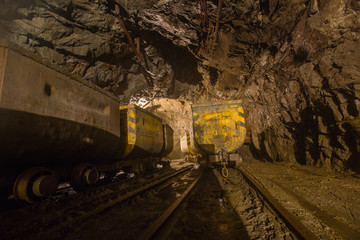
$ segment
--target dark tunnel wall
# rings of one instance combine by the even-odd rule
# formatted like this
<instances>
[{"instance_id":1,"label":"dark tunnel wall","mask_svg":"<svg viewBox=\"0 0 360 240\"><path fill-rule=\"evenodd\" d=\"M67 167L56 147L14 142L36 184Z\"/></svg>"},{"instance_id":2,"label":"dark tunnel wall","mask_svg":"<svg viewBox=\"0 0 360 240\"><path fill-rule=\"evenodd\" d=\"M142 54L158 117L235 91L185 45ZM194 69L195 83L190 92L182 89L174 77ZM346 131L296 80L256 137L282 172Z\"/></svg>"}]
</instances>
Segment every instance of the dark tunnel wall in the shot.
<instances>
[{"instance_id":1,"label":"dark tunnel wall","mask_svg":"<svg viewBox=\"0 0 360 240\"><path fill-rule=\"evenodd\" d=\"M217 1L208 1L209 26L201 27L199 2L182 0L142 1L137 10L135 3L128 3L129 18L125 20L133 36L139 36L154 87L134 59L134 55L120 26L111 13L108 2L104 0L85 1L69 0L15 1L1 0L0 23L12 41L42 55L45 59L118 95L127 103L132 96L149 98L163 97L192 102L216 101L243 98L247 116L247 127L250 132L253 148L261 156L271 161L290 161L340 170L351 170L360 171L359 141L360 123L360 65L359 2L354 0L341 1L333 0L298 0L294 1L276 0L255 1L251 0L240 1L232 0L224 1L220 17L219 31L216 35Z\"/></svg>"}]
</instances>

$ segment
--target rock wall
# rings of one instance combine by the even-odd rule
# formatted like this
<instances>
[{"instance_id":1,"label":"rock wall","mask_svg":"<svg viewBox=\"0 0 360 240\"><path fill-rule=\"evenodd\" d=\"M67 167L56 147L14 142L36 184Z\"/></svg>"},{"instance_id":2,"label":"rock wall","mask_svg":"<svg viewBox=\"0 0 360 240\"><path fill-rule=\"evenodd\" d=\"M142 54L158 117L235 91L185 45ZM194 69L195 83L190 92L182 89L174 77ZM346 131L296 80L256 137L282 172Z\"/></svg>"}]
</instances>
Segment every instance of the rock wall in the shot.
<instances>
[{"instance_id":1,"label":"rock wall","mask_svg":"<svg viewBox=\"0 0 360 240\"><path fill-rule=\"evenodd\" d=\"M172 66L173 62L166 60L158 48L141 37L141 61L138 63L121 26L113 14L114 2L103 0L84 1L80 0L2 0L0 11L0 27L1 35L20 45L41 55L44 59L101 87L117 95L126 103L136 94L145 95L149 98L172 95L176 96L184 90L183 82L187 80L180 76L175 79L173 75L180 71ZM154 1L124 1L123 4L131 9L139 9L153 6ZM130 32L133 39L138 36L135 32ZM187 62L186 57L182 57L183 61Z\"/></svg>"},{"instance_id":2,"label":"rock wall","mask_svg":"<svg viewBox=\"0 0 360 240\"><path fill-rule=\"evenodd\" d=\"M359 80L360 68L359 2L354 0L341 1L307 0L287 1L283 0L239 1L224 1L220 17L220 29L217 37L216 32L216 19L217 7L214 2L208 1L210 28L207 37L201 26L198 2L175 0L170 3L145 10L137 15L143 32L157 32L160 38L165 38L179 46L184 46L199 60L198 71L203 75L202 86L204 92L201 97L193 96L191 101L214 101L243 98L247 112L247 124L254 148L270 161L289 161L341 170L348 169L360 171L359 143L359 111L360 107L359 96L360 84Z\"/></svg>"},{"instance_id":3,"label":"rock wall","mask_svg":"<svg viewBox=\"0 0 360 240\"><path fill-rule=\"evenodd\" d=\"M359 129L357 125L359 121L360 59L359 11L358 4L352 1L285 1L260 1L264 5L255 3L252 10L243 13L242 20L232 20L233 31L220 35L220 48L225 48L221 42L221 38L231 39L223 58L232 62L223 70L241 75L246 79L241 93L246 103L248 114L248 126L251 131L252 141L255 147L273 161L296 161L302 164L316 165L336 169L360 170L359 141ZM233 54L234 48L242 54ZM240 69L235 67L242 62ZM216 59L212 64L218 64Z\"/></svg>"},{"instance_id":4,"label":"rock wall","mask_svg":"<svg viewBox=\"0 0 360 240\"><path fill-rule=\"evenodd\" d=\"M232 60L225 71L239 71L233 64L243 63L249 69L240 70L248 73L242 74L246 79L241 93L248 109L248 124L255 148L265 153L268 158L274 161L296 161L302 164L309 164L338 169L349 169L359 170L360 165L359 150L359 127L358 129L360 103L359 98L360 53L359 48L360 44L358 8L354 1L313 1L262 1L263 5L255 3L252 11L247 12L241 20L232 20L232 25L241 26L219 37L232 40L224 58L230 61L231 49L241 49L242 53L237 62Z\"/></svg>"},{"instance_id":5,"label":"rock wall","mask_svg":"<svg viewBox=\"0 0 360 240\"><path fill-rule=\"evenodd\" d=\"M207 1L209 26L200 21L201 12L198 1L174 0L150 1L120 1L129 9L126 23L133 37L140 36L143 55L141 64L137 64L132 51L117 21L111 12L114 1L98 0L87 1L75 0L49 0L17 1L2 0L0 11L0 24L11 40L40 54L46 59L118 95L126 104L131 98L148 100L164 97L176 98L181 107L180 101L199 102L243 99L247 114L247 126L251 134L253 149L262 156L271 161L289 161L335 169L360 171L359 141L360 129L360 49L360 34L359 1L355 0L258 0L228 0L223 3L220 18L218 35L216 28L218 1ZM175 123L177 134L184 127ZM186 110L177 112L186 117ZM165 106L178 106L174 103Z\"/></svg>"}]
</instances>

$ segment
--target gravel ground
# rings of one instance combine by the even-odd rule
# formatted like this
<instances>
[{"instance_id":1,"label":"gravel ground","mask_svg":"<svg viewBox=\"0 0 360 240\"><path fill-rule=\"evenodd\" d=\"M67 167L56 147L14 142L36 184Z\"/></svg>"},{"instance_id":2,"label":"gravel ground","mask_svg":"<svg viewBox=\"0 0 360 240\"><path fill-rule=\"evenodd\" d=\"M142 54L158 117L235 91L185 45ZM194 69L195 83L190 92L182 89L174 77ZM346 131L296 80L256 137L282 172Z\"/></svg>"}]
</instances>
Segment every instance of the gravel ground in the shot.
<instances>
[{"instance_id":1,"label":"gravel ground","mask_svg":"<svg viewBox=\"0 0 360 240\"><path fill-rule=\"evenodd\" d=\"M66 234L60 237L56 237L56 239L84 239L89 240L94 239L137 239L144 231L148 227L174 202L199 174L200 170L193 170L183 175L181 175L168 183L153 189L152 191L139 195L135 198L118 205L98 216L94 216L93 220L82 223L78 223L66 232Z\"/></svg>"},{"instance_id":2,"label":"gravel ground","mask_svg":"<svg viewBox=\"0 0 360 240\"><path fill-rule=\"evenodd\" d=\"M174 172L170 168L166 168L152 175L136 178L120 180L107 185L96 187L80 193L70 195L59 198L55 196L31 206L20 207L6 211L0 212L0 239L110 239L114 239L114 237L124 239L132 239L137 235L172 203L200 172L196 169L178 176L166 183L153 188L150 192L146 192L100 212L94 215L88 215L87 213L102 206L110 206L118 197L120 198L131 189L135 189L148 183L153 179ZM108 194L111 194L111 199L107 199Z\"/></svg>"},{"instance_id":3,"label":"gravel ground","mask_svg":"<svg viewBox=\"0 0 360 240\"><path fill-rule=\"evenodd\" d=\"M268 163L255 160L251 158L245 158L243 164L243 166L250 171L253 175L278 201L292 213L298 217L302 223L321 239L360 239L360 181L359 177L351 173L341 173L308 166L301 166L295 163Z\"/></svg>"},{"instance_id":4,"label":"gravel ground","mask_svg":"<svg viewBox=\"0 0 360 240\"><path fill-rule=\"evenodd\" d=\"M307 227L321 239L359 239L360 235L360 185L360 180L356 175L348 173L341 173L288 163L268 163L255 160L245 155L242 164L281 204L297 217ZM225 182L217 169L208 169L188 197L179 211L178 218L168 239L296 239L277 214L273 212L253 188L246 181L238 170L229 168L229 176ZM51 236L43 235L49 239L134 239L162 213L181 194L200 171L195 165L192 173L181 177L176 181L150 191L96 216L85 222L77 222ZM62 199L47 200L41 207L32 207L17 210L18 215L2 215L2 229L23 216L27 219L34 218L36 222L27 222L28 228L32 225L40 228L30 230L35 235L17 236L24 239L33 237L42 231L41 222L42 216L31 216L32 213L51 210L55 213L66 214L60 209ZM170 166L175 169L189 165L181 161L174 161ZM63 215L63 220L71 219L71 215ZM70 203L76 209L77 200ZM86 197L88 194L79 194L78 196ZM47 225L51 224L48 218Z\"/></svg>"},{"instance_id":5,"label":"gravel ground","mask_svg":"<svg viewBox=\"0 0 360 240\"><path fill-rule=\"evenodd\" d=\"M297 239L286 226L280 217L270 208L268 206L253 188L247 182L239 171L234 169L229 169L229 177L224 181L220 173L216 169L214 172L221 186L225 191L230 203L243 222L250 239Z\"/></svg>"},{"instance_id":6,"label":"gravel ground","mask_svg":"<svg viewBox=\"0 0 360 240\"><path fill-rule=\"evenodd\" d=\"M255 178L265 188L288 210L293 214L311 231L320 239L360 239L360 177L352 173L341 173L308 166L302 166L295 163L269 163L256 160L248 156L244 156L242 164ZM295 235L289 230L280 217L269 207L252 187L246 181L240 172L235 169L229 169L229 177L225 182L218 170L214 169L213 173L207 172L187 201L186 206L172 234L168 239L296 239Z\"/></svg>"}]
</instances>

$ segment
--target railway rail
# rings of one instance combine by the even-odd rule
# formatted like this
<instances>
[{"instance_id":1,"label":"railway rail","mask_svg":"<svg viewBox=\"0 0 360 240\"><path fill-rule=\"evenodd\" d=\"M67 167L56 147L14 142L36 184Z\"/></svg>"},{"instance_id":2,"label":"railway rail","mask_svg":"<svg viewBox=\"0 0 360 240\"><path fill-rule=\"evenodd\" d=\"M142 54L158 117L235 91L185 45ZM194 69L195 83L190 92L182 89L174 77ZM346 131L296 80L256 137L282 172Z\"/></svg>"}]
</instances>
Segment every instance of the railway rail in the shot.
<instances>
[{"instance_id":1,"label":"railway rail","mask_svg":"<svg viewBox=\"0 0 360 240\"><path fill-rule=\"evenodd\" d=\"M255 189L278 215L283 219L287 226L299 239L303 239L312 240L318 239L318 237L314 234L305 226L292 214L284 207L265 189L253 176L249 171L242 166L241 165L238 169L244 177L249 184Z\"/></svg>"},{"instance_id":2,"label":"railway rail","mask_svg":"<svg viewBox=\"0 0 360 240\"><path fill-rule=\"evenodd\" d=\"M172 225L175 223L176 217L176 212L184 202L184 201L188 195L198 182L202 176L202 172L196 179L177 199L172 205L163 212L159 218L150 225L138 239L140 240L157 239L166 239L171 230Z\"/></svg>"},{"instance_id":3,"label":"railway rail","mask_svg":"<svg viewBox=\"0 0 360 240\"><path fill-rule=\"evenodd\" d=\"M146 179L140 177L134 184L135 180L129 181L129 186L125 187L121 187L123 181L119 182L114 182L98 189L91 189L83 193L75 194L66 198L60 198L52 201L48 201L48 205L52 205L50 210L43 206L41 202L35 205L13 211L6 212L0 216L1 227L0 228L0 239L42 239L57 235L58 232L64 232L74 224L79 223L83 223L113 208L119 204L151 190L155 188L160 188L171 184L171 180L189 172L193 166L188 166L178 170L155 177ZM21 231L18 230L21 225Z\"/></svg>"}]
</instances>

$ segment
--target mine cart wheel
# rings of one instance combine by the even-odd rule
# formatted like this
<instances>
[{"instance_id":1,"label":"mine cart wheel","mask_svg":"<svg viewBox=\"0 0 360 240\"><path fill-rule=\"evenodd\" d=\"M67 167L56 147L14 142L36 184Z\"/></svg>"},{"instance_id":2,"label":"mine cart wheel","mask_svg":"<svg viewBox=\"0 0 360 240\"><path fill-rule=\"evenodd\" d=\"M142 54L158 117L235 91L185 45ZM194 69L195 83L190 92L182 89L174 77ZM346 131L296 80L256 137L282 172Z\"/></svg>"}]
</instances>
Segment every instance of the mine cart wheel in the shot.
<instances>
[{"instance_id":1,"label":"mine cart wheel","mask_svg":"<svg viewBox=\"0 0 360 240\"><path fill-rule=\"evenodd\" d=\"M72 172L70 182L71 186L73 187L75 191L79 191L84 190L87 186L92 185L93 185L97 182L99 178L99 174L97 170L93 165L86 163L82 163L78 165L72 170Z\"/></svg>"},{"instance_id":2,"label":"mine cart wheel","mask_svg":"<svg viewBox=\"0 0 360 240\"><path fill-rule=\"evenodd\" d=\"M48 196L57 191L58 183L58 178L55 172L49 169L41 167L34 168L28 169L21 173L18 178L17 178L13 187L13 191L15 199L21 201L25 201L29 203L32 203Z\"/></svg>"},{"instance_id":3,"label":"mine cart wheel","mask_svg":"<svg viewBox=\"0 0 360 240\"><path fill-rule=\"evenodd\" d=\"M134 161L133 166L133 171L138 174L143 174L145 173L147 169L146 162L142 160L137 160L139 161Z\"/></svg>"}]
</instances>

